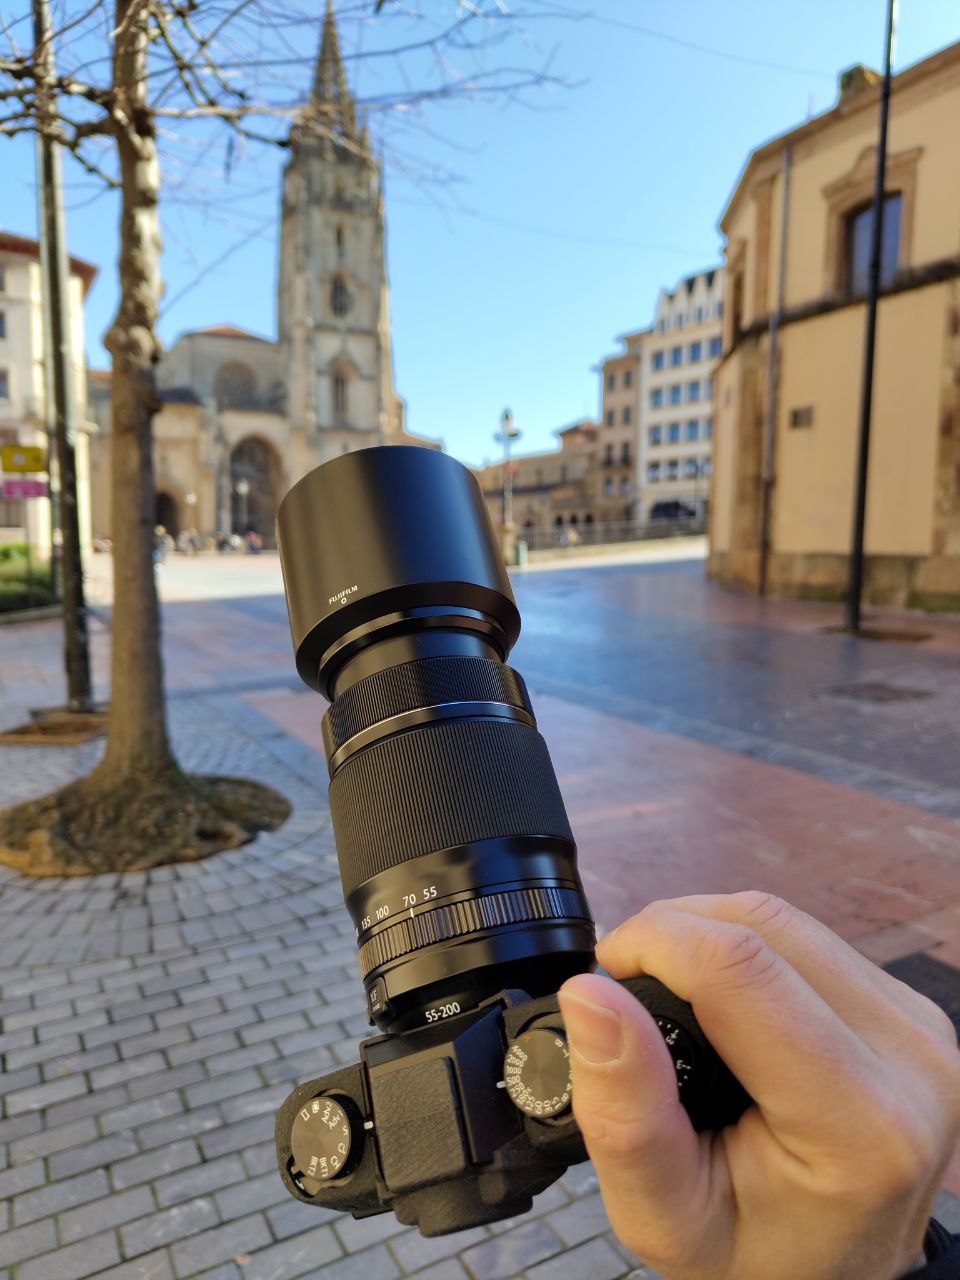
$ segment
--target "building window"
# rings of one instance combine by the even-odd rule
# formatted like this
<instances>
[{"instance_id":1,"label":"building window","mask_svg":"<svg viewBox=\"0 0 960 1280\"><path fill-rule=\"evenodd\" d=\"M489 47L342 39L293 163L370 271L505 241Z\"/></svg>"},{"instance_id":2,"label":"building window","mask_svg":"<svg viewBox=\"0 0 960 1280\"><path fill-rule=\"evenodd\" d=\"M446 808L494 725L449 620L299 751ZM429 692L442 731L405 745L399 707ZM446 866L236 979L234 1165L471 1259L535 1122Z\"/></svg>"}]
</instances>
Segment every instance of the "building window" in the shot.
<instances>
[{"instance_id":1,"label":"building window","mask_svg":"<svg viewBox=\"0 0 960 1280\"><path fill-rule=\"evenodd\" d=\"M554 522L555 526L560 527L564 524L562 515L556 515Z\"/></svg>"},{"instance_id":2,"label":"building window","mask_svg":"<svg viewBox=\"0 0 960 1280\"><path fill-rule=\"evenodd\" d=\"M629 388L632 386L633 378L632 370L628 369L624 371L623 384L625 388Z\"/></svg>"},{"instance_id":3,"label":"building window","mask_svg":"<svg viewBox=\"0 0 960 1280\"><path fill-rule=\"evenodd\" d=\"M704 315L704 310L702 306L698 306L695 310L695 323L702 323Z\"/></svg>"},{"instance_id":4,"label":"building window","mask_svg":"<svg viewBox=\"0 0 960 1280\"><path fill-rule=\"evenodd\" d=\"M681 403L681 384L675 384L670 387L669 394L669 403L672 405L677 405Z\"/></svg>"},{"instance_id":5,"label":"building window","mask_svg":"<svg viewBox=\"0 0 960 1280\"><path fill-rule=\"evenodd\" d=\"M593 515L591 512L587 512L584 517L584 524L591 524L595 521Z\"/></svg>"},{"instance_id":6,"label":"building window","mask_svg":"<svg viewBox=\"0 0 960 1280\"><path fill-rule=\"evenodd\" d=\"M350 297L345 279L338 274L332 282L331 291L331 304L334 314L338 316L345 316L350 307Z\"/></svg>"},{"instance_id":7,"label":"building window","mask_svg":"<svg viewBox=\"0 0 960 1280\"><path fill-rule=\"evenodd\" d=\"M348 407L347 378L342 372L336 372L333 377L333 402L334 418L339 424L347 421Z\"/></svg>"},{"instance_id":8,"label":"building window","mask_svg":"<svg viewBox=\"0 0 960 1280\"><path fill-rule=\"evenodd\" d=\"M631 448L629 442L624 442L622 446L621 455L621 465L627 466L631 465Z\"/></svg>"},{"instance_id":9,"label":"building window","mask_svg":"<svg viewBox=\"0 0 960 1280\"><path fill-rule=\"evenodd\" d=\"M685 439L689 442L694 442L698 441L699 437L700 424L698 419L692 419L686 423L685 430Z\"/></svg>"},{"instance_id":10,"label":"building window","mask_svg":"<svg viewBox=\"0 0 960 1280\"><path fill-rule=\"evenodd\" d=\"M687 478L696 478L699 472L698 461L692 458L684 460L684 476Z\"/></svg>"},{"instance_id":11,"label":"building window","mask_svg":"<svg viewBox=\"0 0 960 1280\"><path fill-rule=\"evenodd\" d=\"M9 400L9 374L7 368L0 368L0 400Z\"/></svg>"},{"instance_id":12,"label":"building window","mask_svg":"<svg viewBox=\"0 0 960 1280\"><path fill-rule=\"evenodd\" d=\"M647 479L649 483L656 483L660 481L661 467L659 462L648 463L647 472Z\"/></svg>"},{"instance_id":13,"label":"building window","mask_svg":"<svg viewBox=\"0 0 960 1280\"><path fill-rule=\"evenodd\" d=\"M679 443L680 439L680 425L677 421L669 425L668 432L668 443Z\"/></svg>"},{"instance_id":14,"label":"building window","mask_svg":"<svg viewBox=\"0 0 960 1280\"><path fill-rule=\"evenodd\" d=\"M722 348L722 339L718 336L710 337L708 351L710 358L716 358L720 356Z\"/></svg>"},{"instance_id":15,"label":"building window","mask_svg":"<svg viewBox=\"0 0 960 1280\"><path fill-rule=\"evenodd\" d=\"M614 412L612 409L606 411L605 420L607 426L610 427L614 425Z\"/></svg>"},{"instance_id":16,"label":"building window","mask_svg":"<svg viewBox=\"0 0 960 1280\"><path fill-rule=\"evenodd\" d=\"M613 462L613 445L608 443L605 447L604 453L603 464L606 466L611 466Z\"/></svg>"},{"instance_id":17,"label":"building window","mask_svg":"<svg viewBox=\"0 0 960 1280\"><path fill-rule=\"evenodd\" d=\"M651 408L660 408L663 404L663 388L654 388L650 394L650 404Z\"/></svg>"},{"instance_id":18,"label":"building window","mask_svg":"<svg viewBox=\"0 0 960 1280\"><path fill-rule=\"evenodd\" d=\"M4 293L6 291L5 280L5 267L0 263L0 293Z\"/></svg>"},{"instance_id":19,"label":"building window","mask_svg":"<svg viewBox=\"0 0 960 1280\"><path fill-rule=\"evenodd\" d=\"M711 476L712 466L710 458L704 458L701 464L701 473L704 478Z\"/></svg>"},{"instance_id":20,"label":"building window","mask_svg":"<svg viewBox=\"0 0 960 1280\"><path fill-rule=\"evenodd\" d=\"M0 339L5 339L7 335L6 336L5 312L0 311Z\"/></svg>"},{"instance_id":21,"label":"building window","mask_svg":"<svg viewBox=\"0 0 960 1280\"><path fill-rule=\"evenodd\" d=\"M623 407L622 412L622 423L625 425L630 424L632 415L631 406L628 405Z\"/></svg>"},{"instance_id":22,"label":"building window","mask_svg":"<svg viewBox=\"0 0 960 1280\"><path fill-rule=\"evenodd\" d=\"M620 489L621 495L625 496L629 494L631 490L631 484L628 477L623 477L621 480Z\"/></svg>"},{"instance_id":23,"label":"building window","mask_svg":"<svg viewBox=\"0 0 960 1280\"><path fill-rule=\"evenodd\" d=\"M611 478L607 478L604 482L604 494L609 497L613 495L614 487L614 483Z\"/></svg>"},{"instance_id":24,"label":"building window","mask_svg":"<svg viewBox=\"0 0 960 1280\"><path fill-rule=\"evenodd\" d=\"M674 321L674 328L678 330L682 329L684 326L684 316L681 314L676 314Z\"/></svg>"},{"instance_id":25,"label":"building window","mask_svg":"<svg viewBox=\"0 0 960 1280\"><path fill-rule=\"evenodd\" d=\"M686 398L688 403L696 402L700 400L701 386L699 381L693 381L687 384L686 391Z\"/></svg>"},{"instance_id":26,"label":"building window","mask_svg":"<svg viewBox=\"0 0 960 1280\"><path fill-rule=\"evenodd\" d=\"M814 420L814 411L812 405L808 405L791 409L789 417L789 426L793 428L812 427Z\"/></svg>"},{"instance_id":27,"label":"building window","mask_svg":"<svg viewBox=\"0 0 960 1280\"><path fill-rule=\"evenodd\" d=\"M664 367L664 352L662 349L655 351L652 355L652 367L653 371L661 371Z\"/></svg>"},{"instance_id":28,"label":"building window","mask_svg":"<svg viewBox=\"0 0 960 1280\"><path fill-rule=\"evenodd\" d=\"M611 373L607 375L606 382L606 386L608 390L612 390L615 388L616 382L615 374Z\"/></svg>"},{"instance_id":29,"label":"building window","mask_svg":"<svg viewBox=\"0 0 960 1280\"><path fill-rule=\"evenodd\" d=\"M648 436L649 444L652 446L659 446L662 442L662 428L659 426L649 428Z\"/></svg>"},{"instance_id":30,"label":"building window","mask_svg":"<svg viewBox=\"0 0 960 1280\"><path fill-rule=\"evenodd\" d=\"M342 226L337 225L335 235L338 260L342 261L344 250L344 231Z\"/></svg>"},{"instance_id":31,"label":"building window","mask_svg":"<svg viewBox=\"0 0 960 1280\"><path fill-rule=\"evenodd\" d=\"M670 358L671 367L678 367L682 364L683 352L682 346L678 345L671 348Z\"/></svg>"},{"instance_id":32,"label":"building window","mask_svg":"<svg viewBox=\"0 0 960 1280\"><path fill-rule=\"evenodd\" d=\"M713 433L713 421L712 417L709 417L704 420L704 439L711 440Z\"/></svg>"},{"instance_id":33,"label":"building window","mask_svg":"<svg viewBox=\"0 0 960 1280\"><path fill-rule=\"evenodd\" d=\"M702 358L702 344L699 340L691 343L689 347L689 360L694 363L699 362Z\"/></svg>"},{"instance_id":34,"label":"building window","mask_svg":"<svg viewBox=\"0 0 960 1280\"><path fill-rule=\"evenodd\" d=\"M848 298L867 293L873 220L871 204L852 211L845 219L845 293ZM880 263L880 287L887 287L892 282L898 266L901 218L901 192L885 195L883 211Z\"/></svg>"},{"instance_id":35,"label":"building window","mask_svg":"<svg viewBox=\"0 0 960 1280\"><path fill-rule=\"evenodd\" d=\"M677 460L672 460L667 462L667 474L666 478L669 480L674 480L678 478L679 464Z\"/></svg>"}]
</instances>

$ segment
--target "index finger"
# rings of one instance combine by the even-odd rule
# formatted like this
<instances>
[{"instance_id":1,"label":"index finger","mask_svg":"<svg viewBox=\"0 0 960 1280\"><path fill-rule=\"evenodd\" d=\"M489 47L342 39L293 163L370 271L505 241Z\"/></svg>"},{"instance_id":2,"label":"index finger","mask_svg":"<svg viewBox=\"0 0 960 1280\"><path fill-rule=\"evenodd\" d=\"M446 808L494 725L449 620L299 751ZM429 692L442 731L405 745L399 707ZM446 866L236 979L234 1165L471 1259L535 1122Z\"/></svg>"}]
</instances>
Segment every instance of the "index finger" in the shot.
<instances>
[{"instance_id":1,"label":"index finger","mask_svg":"<svg viewBox=\"0 0 960 1280\"><path fill-rule=\"evenodd\" d=\"M848 1145L850 1131L859 1131L882 1102L875 1055L814 989L756 933L745 927L676 910L667 903L655 903L633 920L630 939L644 972L655 977L692 1005L702 1029L719 1055L751 1095L773 1131L793 1147L815 1147L818 1152Z\"/></svg>"}]
</instances>

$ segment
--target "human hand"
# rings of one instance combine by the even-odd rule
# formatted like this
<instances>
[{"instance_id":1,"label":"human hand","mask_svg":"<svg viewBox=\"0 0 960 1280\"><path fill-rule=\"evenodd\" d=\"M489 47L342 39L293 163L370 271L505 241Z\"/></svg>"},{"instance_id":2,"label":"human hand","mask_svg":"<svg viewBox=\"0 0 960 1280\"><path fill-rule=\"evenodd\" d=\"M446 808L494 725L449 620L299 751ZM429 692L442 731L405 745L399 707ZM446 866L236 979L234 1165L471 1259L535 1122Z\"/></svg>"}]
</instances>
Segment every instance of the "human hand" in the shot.
<instances>
[{"instance_id":1,"label":"human hand","mask_svg":"<svg viewBox=\"0 0 960 1280\"><path fill-rule=\"evenodd\" d=\"M935 1004L877 968L817 921L769 894L751 893L693 896L652 904L601 940L596 957L615 979L650 974L692 1004L704 1033L755 1102L731 1129L696 1134L679 1102L673 1062L652 1017L626 990L601 975L578 975L563 985L559 996L571 1050L574 1113L597 1172L607 1213L618 1238L667 1280L892 1280L922 1264L922 1240L937 1190L960 1133L960 1056L952 1023Z\"/></svg>"}]
</instances>

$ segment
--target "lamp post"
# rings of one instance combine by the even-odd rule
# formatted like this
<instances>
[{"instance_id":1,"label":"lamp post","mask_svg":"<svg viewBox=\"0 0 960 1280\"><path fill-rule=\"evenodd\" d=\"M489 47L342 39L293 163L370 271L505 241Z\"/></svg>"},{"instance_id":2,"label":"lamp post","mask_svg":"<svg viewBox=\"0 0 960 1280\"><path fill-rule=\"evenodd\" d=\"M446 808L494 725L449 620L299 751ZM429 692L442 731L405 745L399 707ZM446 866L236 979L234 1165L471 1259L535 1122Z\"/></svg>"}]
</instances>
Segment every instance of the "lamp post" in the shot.
<instances>
[{"instance_id":1,"label":"lamp post","mask_svg":"<svg viewBox=\"0 0 960 1280\"><path fill-rule=\"evenodd\" d=\"M500 431L494 434L494 439L503 445L502 498L502 549L505 561L512 564L514 549L514 530L512 504L513 490L510 454L512 443L520 437L520 431L516 428L510 408L503 410L500 422Z\"/></svg>"},{"instance_id":2,"label":"lamp post","mask_svg":"<svg viewBox=\"0 0 960 1280\"><path fill-rule=\"evenodd\" d=\"M248 521L248 497L250 489L249 481L246 478L242 477L236 481L235 490L239 499L239 523L241 527L241 532L245 532Z\"/></svg>"}]
</instances>

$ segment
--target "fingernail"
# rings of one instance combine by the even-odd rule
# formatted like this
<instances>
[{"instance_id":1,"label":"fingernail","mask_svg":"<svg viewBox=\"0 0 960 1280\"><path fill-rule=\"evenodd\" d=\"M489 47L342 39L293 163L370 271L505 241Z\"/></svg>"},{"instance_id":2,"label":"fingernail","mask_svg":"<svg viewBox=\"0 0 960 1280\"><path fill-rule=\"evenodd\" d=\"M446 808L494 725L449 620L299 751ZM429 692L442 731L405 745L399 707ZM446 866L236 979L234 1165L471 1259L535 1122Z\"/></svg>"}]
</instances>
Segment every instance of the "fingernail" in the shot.
<instances>
[{"instance_id":1,"label":"fingernail","mask_svg":"<svg viewBox=\"0 0 960 1280\"><path fill-rule=\"evenodd\" d=\"M561 996L561 1007L570 1043L575 1052L587 1061L597 1065L611 1062L620 1056L622 1040L622 1027L620 1015L613 1010L596 1003L584 1000L570 992Z\"/></svg>"}]
</instances>

